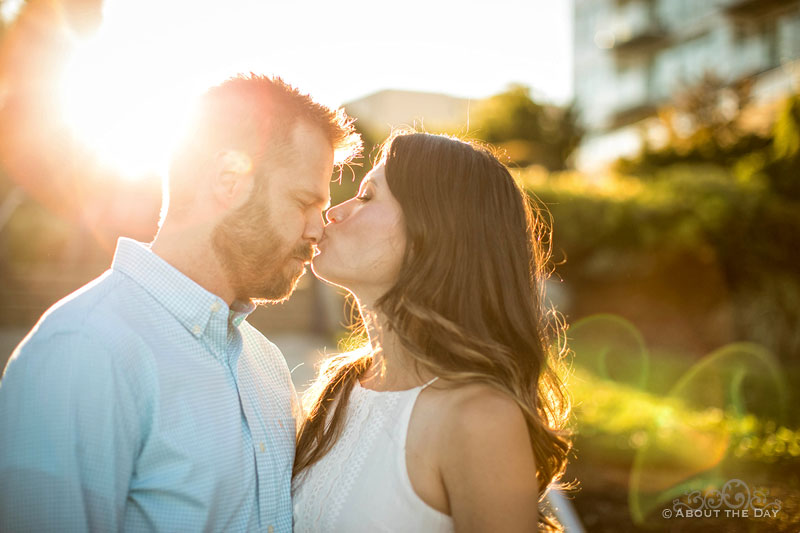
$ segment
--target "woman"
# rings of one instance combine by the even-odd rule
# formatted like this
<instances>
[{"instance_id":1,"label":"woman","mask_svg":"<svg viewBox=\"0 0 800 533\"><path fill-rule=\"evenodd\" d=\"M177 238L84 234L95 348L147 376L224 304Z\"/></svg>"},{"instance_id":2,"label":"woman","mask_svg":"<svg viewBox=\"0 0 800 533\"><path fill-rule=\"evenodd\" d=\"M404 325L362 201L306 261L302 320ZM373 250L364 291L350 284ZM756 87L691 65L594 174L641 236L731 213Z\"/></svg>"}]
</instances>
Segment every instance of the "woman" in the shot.
<instances>
[{"instance_id":1,"label":"woman","mask_svg":"<svg viewBox=\"0 0 800 533\"><path fill-rule=\"evenodd\" d=\"M294 481L295 531L530 531L555 524L537 512L537 501L563 472L570 445L561 429L570 409L549 356L549 340L542 303L542 290L548 256L542 245L543 230L524 193L501 163L483 148L446 136L415 133L396 135L385 144L378 162L361 184L358 196L327 211L327 225L312 267L317 276L354 294L369 339L365 347L329 359L305 399L309 409L298 436Z\"/></svg>"}]
</instances>

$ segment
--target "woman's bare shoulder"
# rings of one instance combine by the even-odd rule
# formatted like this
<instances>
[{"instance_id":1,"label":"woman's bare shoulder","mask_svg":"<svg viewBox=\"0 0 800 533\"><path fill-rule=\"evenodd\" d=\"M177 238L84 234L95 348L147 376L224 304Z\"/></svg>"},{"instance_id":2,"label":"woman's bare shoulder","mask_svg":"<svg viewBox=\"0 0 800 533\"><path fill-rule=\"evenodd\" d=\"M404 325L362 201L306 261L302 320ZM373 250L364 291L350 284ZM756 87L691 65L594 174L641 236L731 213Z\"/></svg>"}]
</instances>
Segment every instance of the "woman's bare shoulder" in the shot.
<instances>
[{"instance_id":1,"label":"woman's bare shoulder","mask_svg":"<svg viewBox=\"0 0 800 533\"><path fill-rule=\"evenodd\" d=\"M436 390L441 396L441 409L438 416L441 425L437 451L438 465L456 525L481 524L483 530L535 530L537 511L529 502L535 502L538 496L535 460L527 424L522 409L510 394L483 384L452 386L443 382Z\"/></svg>"},{"instance_id":2,"label":"woman's bare shoulder","mask_svg":"<svg viewBox=\"0 0 800 533\"><path fill-rule=\"evenodd\" d=\"M528 435L527 426L521 408L511 395L486 384L460 384L439 380L430 387L437 408L444 432L454 439L465 437L477 432L483 433L489 431L497 433L501 436L509 436L513 434Z\"/></svg>"}]
</instances>

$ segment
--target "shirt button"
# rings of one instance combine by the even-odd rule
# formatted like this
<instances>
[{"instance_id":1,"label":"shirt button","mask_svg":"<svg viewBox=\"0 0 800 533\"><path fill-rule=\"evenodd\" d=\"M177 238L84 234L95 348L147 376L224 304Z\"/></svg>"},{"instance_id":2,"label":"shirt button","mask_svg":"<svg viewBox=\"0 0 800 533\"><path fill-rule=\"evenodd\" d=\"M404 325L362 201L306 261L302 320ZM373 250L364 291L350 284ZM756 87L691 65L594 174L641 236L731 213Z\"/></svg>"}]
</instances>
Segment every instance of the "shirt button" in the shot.
<instances>
[{"instance_id":1,"label":"shirt button","mask_svg":"<svg viewBox=\"0 0 800 533\"><path fill-rule=\"evenodd\" d=\"M213 302L210 307L210 308L213 314L220 310L221 306L220 306L219 302Z\"/></svg>"},{"instance_id":2,"label":"shirt button","mask_svg":"<svg viewBox=\"0 0 800 533\"><path fill-rule=\"evenodd\" d=\"M202 333L202 329L200 325L194 325L192 329L193 334L198 335L199 335Z\"/></svg>"},{"instance_id":3,"label":"shirt button","mask_svg":"<svg viewBox=\"0 0 800 533\"><path fill-rule=\"evenodd\" d=\"M268 528L268 533L274 533L274 528L271 524Z\"/></svg>"},{"instance_id":4,"label":"shirt button","mask_svg":"<svg viewBox=\"0 0 800 533\"><path fill-rule=\"evenodd\" d=\"M282 421L278 421L278 423L279 427L283 428L284 426Z\"/></svg>"},{"instance_id":5,"label":"shirt button","mask_svg":"<svg viewBox=\"0 0 800 533\"><path fill-rule=\"evenodd\" d=\"M265 452L266 448L264 442L260 442L260 445L259 445L261 453Z\"/></svg>"}]
</instances>

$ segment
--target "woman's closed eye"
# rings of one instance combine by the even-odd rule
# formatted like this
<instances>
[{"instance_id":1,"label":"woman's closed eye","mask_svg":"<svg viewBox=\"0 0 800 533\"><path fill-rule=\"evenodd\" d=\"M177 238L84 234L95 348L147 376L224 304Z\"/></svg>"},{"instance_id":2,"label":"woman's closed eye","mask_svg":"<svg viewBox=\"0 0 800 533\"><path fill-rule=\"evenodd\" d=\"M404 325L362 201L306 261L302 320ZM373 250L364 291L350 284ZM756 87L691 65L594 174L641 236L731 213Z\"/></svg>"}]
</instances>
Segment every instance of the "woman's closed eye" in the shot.
<instances>
[{"instance_id":1,"label":"woman's closed eye","mask_svg":"<svg viewBox=\"0 0 800 533\"><path fill-rule=\"evenodd\" d=\"M363 193L363 194L356 196L356 199L361 202L365 202L371 199L371 195L367 193Z\"/></svg>"}]
</instances>

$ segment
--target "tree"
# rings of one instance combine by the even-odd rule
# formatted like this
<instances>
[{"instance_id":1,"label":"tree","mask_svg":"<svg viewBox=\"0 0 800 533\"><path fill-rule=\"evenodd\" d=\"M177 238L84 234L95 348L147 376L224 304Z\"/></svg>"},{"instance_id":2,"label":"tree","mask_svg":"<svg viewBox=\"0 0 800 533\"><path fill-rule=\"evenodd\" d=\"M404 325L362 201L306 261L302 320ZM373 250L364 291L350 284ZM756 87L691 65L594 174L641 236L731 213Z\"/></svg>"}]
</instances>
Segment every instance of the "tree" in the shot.
<instances>
[{"instance_id":1,"label":"tree","mask_svg":"<svg viewBox=\"0 0 800 533\"><path fill-rule=\"evenodd\" d=\"M503 149L514 162L520 165L539 164L551 170L561 170L567 168L569 157L579 143L583 133L578 123L577 111L574 104L562 107L538 103L530 96L530 88L516 84L510 86L506 91L489 98L482 103L476 114L472 134L483 140L496 145Z\"/></svg>"},{"instance_id":2,"label":"tree","mask_svg":"<svg viewBox=\"0 0 800 533\"><path fill-rule=\"evenodd\" d=\"M770 138L749 130L743 125L743 117L751 102L752 79L748 78L730 84L708 71L700 81L675 93L670 102L659 109L657 117L660 128L665 132L666 143L655 145L645 142L640 153L631 160L623 158L616 163L618 171L640 175L654 174L658 169L677 163L707 163L729 168L743 157L763 149L771 142Z\"/></svg>"},{"instance_id":3,"label":"tree","mask_svg":"<svg viewBox=\"0 0 800 533\"><path fill-rule=\"evenodd\" d=\"M763 159L767 161L762 171L767 177L774 192L787 198L791 198L796 201L800 201L800 93L787 98L780 110L773 128L773 134L772 151Z\"/></svg>"}]
</instances>

